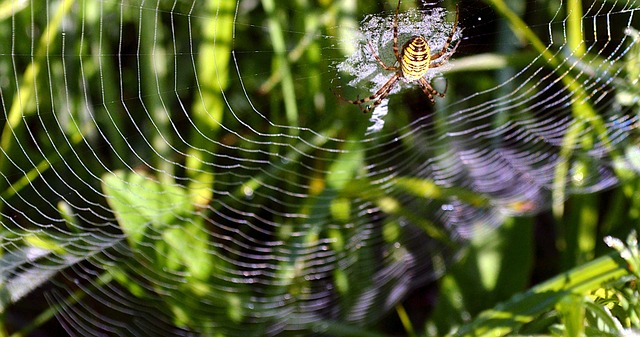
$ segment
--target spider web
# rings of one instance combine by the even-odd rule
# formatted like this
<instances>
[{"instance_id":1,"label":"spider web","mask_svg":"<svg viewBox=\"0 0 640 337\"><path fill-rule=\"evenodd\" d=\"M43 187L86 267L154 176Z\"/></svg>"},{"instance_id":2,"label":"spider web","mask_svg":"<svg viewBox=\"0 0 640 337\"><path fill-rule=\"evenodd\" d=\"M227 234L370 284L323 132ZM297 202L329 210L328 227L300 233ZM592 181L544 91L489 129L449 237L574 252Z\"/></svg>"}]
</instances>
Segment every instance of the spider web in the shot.
<instances>
[{"instance_id":1,"label":"spider web","mask_svg":"<svg viewBox=\"0 0 640 337\"><path fill-rule=\"evenodd\" d=\"M393 65L396 61L393 51L393 29L379 29L383 27L393 27L395 16L368 15L361 21L360 34L351 43L359 46L358 50L351 55L336 67L338 71L349 73L354 76L354 80L348 81L348 85L353 87L366 85L368 81L377 86L385 82L385 78L389 76L376 61L372 54L374 52L381 57L382 61L388 66ZM412 10L398 14L398 49L402 47L411 37L418 34L427 37L432 54L442 50L447 39L453 30L453 22L446 22L446 10L442 8L435 8L427 10ZM455 45L461 37L461 29L456 29L452 36L452 40L444 55L436 61L449 57L453 54ZM430 82L443 68L439 67L430 69L424 76ZM400 86L393 89L390 93L397 93L401 87L409 87L407 81L399 81Z\"/></svg>"},{"instance_id":2,"label":"spider web","mask_svg":"<svg viewBox=\"0 0 640 337\"><path fill-rule=\"evenodd\" d=\"M361 21L360 32L353 41L348 42L358 46L358 50L336 66L337 71L353 75L354 78L348 82L348 86L355 87L366 87L372 83L374 87L373 92L381 88L390 76L379 64L372 53L379 56L386 66L393 66L397 62L393 50L393 29L380 29L384 27L393 27L395 23L395 15L383 17L378 15L368 15ZM446 22L445 18L446 12L442 7L426 10L414 10L398 14L398 46L399 50L413 36L419 34L428 38L428 43L431 49L431 55L444 50L444 54L431 62L442 62L442 66L431 68L423 76L429 83L448 66L446 59L452 56L461 36L461 29L454 29L453 23ZM384 125L383 118L387 113L386 104L373 111L371 121L375 122L368 129L368 133L380 131ZM398 93L400 89L410 87L410 83L402 78L390 89L389 94ZM450 35L452 39L450 45L445 50L445 44Z\"/></svg>"},{"instance_id":3,"label":"spider web","mask_svg":"<svg viewBox=\"0 0 640 337\"><path fill-rule=\"evenodd\" d=\"M422 96L411 119L402 94L413 86L403 82L378 109L376 127L353 106L342 104L330 90L366 97L389 78L367 51L367 39L386 62L393 62L391 47L393 12L376 10L361 22L350 3L286 4L273 1L9 1L0 4L2 44L0 51L0 97L5 118L0 145L2 248L3 310L21 330L36 312L51 320L52 329L76 336L119 335L147 336L321 334L335 321L358 325L374 322L414 289L440 274L469 238L501 224L506 216L534 213L562 203L569 194L599 191L617 184L619 177L636 169L633 159L638 103L638 3L631 1L593 1L577 19L581 39L572 41L575 20L560 3L555 13L537 13L549 20L531 27L544 42L539 46L520 29L490 28L502 19L487 19L461 7L461 29L453 38L462 44L448 65L426 75L438 85L440 75L449 81L448 93L433 106ZM413 34L427 34L432 50L439 51L452 27L452 11L426 8L401 12L399 45ZM512 74L481 89L469 84L500 67L512 68ZM483 48L498 48L497 54L487 54Z\"/></svg>"}]
</instances>

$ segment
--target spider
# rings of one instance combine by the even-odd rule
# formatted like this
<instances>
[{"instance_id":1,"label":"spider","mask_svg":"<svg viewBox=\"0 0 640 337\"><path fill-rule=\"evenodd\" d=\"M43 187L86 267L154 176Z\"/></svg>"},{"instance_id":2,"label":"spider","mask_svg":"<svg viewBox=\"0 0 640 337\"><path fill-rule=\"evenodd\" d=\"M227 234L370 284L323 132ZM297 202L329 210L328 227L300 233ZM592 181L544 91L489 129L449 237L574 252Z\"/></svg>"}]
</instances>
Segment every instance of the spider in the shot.
<instances>
[{"instance_id":1,"label":"spider","mask_svg":"<svg viewBox=\"0 0 640 337\"><path fill-rule=\"evenodd\" d=\"M399 50L398 45L398 19L401 0L398 0L393 27L393 51L396 61L392 66L387 66L376 53L369 40L368 43L372 55L384 70L396 72L391 77L383 86L370 96L366 98L354 100L348 100L338 95L338 97L352 104L359 106L361 110L365 113L371 112L377 106L388 96L399 79L403 79L406 82L416 82L422 89L433 105L435 102L434 95L444 97L446 93L435 90L424 76L430 68L435 68L444 65L455 51L460 41L457 42L451 53L445 54L452 41L458 26L459 12L459 8L456 6L456 17L454 25L451 32L442 49L438 53L431 54L431 50L427 41L423 36L415 35L410 38ZM363 106L361 105L373 100L371 104Z\"/></svg>"}]
</instances>

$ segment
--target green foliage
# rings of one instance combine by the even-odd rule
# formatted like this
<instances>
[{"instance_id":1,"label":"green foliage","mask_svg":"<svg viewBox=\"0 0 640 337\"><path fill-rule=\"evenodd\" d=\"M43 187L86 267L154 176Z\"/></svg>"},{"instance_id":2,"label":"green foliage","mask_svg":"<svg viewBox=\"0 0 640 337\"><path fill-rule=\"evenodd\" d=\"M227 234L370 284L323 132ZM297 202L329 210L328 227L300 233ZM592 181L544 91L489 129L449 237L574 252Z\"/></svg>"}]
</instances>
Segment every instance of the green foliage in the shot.
<instances>
[{"instance_id":1,"label":"green foliage","mask_svg":"<svg viewBox=\"0 0 640 337\"><path fill-rule=\"evenodd\" d=\"M0 264L0 313L8 324L11 308L67 270L84 263L98 270L90 287L63 284L69 291L50 306L40 307L40 314L15 334L28 334L96 290L115 287L150 307L176 327L211 336L223 336L225 330L260 336L273 324L293 324L309 335L321 332L337 336L384 336L391 333L384 326L398 318L404 335L498 336L503 335L612 336L637 334L640 329L640 303L637 288L640 266L637 239L631 234L625 243L608 235L625 236L640 220L638 136L633 129L624 141L613 145L608 136L617 130L598 114L596 97L580 85L583 73L613 78L593 64L615 63L616 104L639 115L640 44L637 29L624 30L631 48L622 60L605 60L585 48L581 1L567 1L566 40L581 62L572 63L544 43L522 7L500 0L489 0L461 10L469 18L476 7L491 12L502 27L478 34L469 19L461 23L469 36L499 36L498 40L477 47L498 49L486 53L460 52L445 73L450 88L438 109L424 105L424 97L413 108L410 94L394 94L384 130L377 138L366 134L370 118L337 98L331 91L346 84L334 65L359 47L353 41L362 8L374 13L390 13L395 4L354 1L264 1L258 2L209 1L192 11L164 1L155 9L141 2L45 1L54 8L52 17L38 16L42 3L0 0L0 36L3 41L30 41L0 53L2 104L5 114L0 157L3 249ZM484 105L514 89L506 79L529 64L542 64L569 93L571 123L558 143L558 156L566 160L554 168L552 199L541 205L526 202L498 203L490 195L476 192L471 184L452 187L386 160L400 154L414 157L416 167L457 149L447 136L461 130L449 124L450 113ZM410 299L396 307L397 316L382 316L386 303L376 298L368 304L377 320L364 327L349 323L344 313L359 307L375 291L379 269L392 274L416 258L406 246L412 234L434 247L431 256L416 263L431 267L426 273L440 274L438 300L431 311L411 308ZM620 183L606 192L576 194L603 160L612 166ZM446 227L435 217L453 203L496 217L475 217L467 229ZM334 312L297 316L298 303L320 292L329 293ZM525 107L521 114L496 113L488 125L497 128L534 120L536 110ZM253 234L252 244L279 242L278 249L264 245L272 260L255 259L246 246L247 233ZM251 279L244 265L264 264L266 272ZM597 144L605 144L609 157L586 156ZM536 10L535 15L553 14L559 4L544 0L546 8ZM380 233L372 246L362 239L363 231ZM319 287L313 278L331 267L329 275ZM538 83L524 83L532 96L539 92ZM535 250L551 247L554 254L540 257ZM429 138L412 131L427 124ZM116 263L109 259L113 251L125 256ZM118 11L121 3L140 11ZM407 275L399 272L393 280L401 283ZM425 124L410 124L416 114ZM548 16L550 31L558 19ZM464 97L454 108L445 104ZM480 98L479 92L501 88ZM492 147L478 139L478 148ZM360 223L373 226L359 232ZM466 248L452 257L463 242ZM536 233L536 228L558 233ZM617 254L602 244L604 238Z\"/></svg>"},{"instance_id":2,"label":"green foliage","mask_svg":"<svg viewBox=\"0 0 640 337\"><path fill-rule=\"evenodd\" d=\"M159 182L143 172L129 173L118 171L104 176L102 181L107 200L117 217L122 230L127 236L130 250L140 257L136 259L141 263L149 263L145 269L142 265L122 270L111 270L117 280L133 294L141 298L151 298L156 295L130 280L140 277L154 278L154 274L169 270L184 275L184 279L178 282L172 282L173 291L163 296L174 316L176 324L183 327L211 324L223 320L239 322L244 318L240 303L244 301L236 294L225 293L217 290L215 284L210 284L210 276L214 273L221 273L227 264L208 248L208 238L202 217L197 215L185 189L178 185ZM193 321L203 319L195 314L203 304L208 302L193 301L188 299L199 299L204 300L208 298L222 312L221 316L211 315L204 321ZM212 306L208 304L201 309L213 310ZM162 294L164 290L159 288L157 293ZM143 261L151 257L152 261Z\"/></svg>"}]
</instances>

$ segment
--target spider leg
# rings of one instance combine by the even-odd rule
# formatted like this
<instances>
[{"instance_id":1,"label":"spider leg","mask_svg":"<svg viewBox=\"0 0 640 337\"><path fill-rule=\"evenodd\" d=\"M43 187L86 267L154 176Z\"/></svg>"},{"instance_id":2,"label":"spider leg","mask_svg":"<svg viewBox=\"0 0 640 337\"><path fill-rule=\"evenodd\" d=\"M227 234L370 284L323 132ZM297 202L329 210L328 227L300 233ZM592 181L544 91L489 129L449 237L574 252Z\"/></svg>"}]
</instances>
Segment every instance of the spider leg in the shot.
<instances>
[{"instance_id":1,"label":"spider leg","mask_svg":"<svg viewBox=\"0 0 640 337\"><path fill-rule=\"evenodd\" d=\"M439 67L445 64L455 52L460 42L459 40L449 54L444 56L441 60L435 61L430 63L429 68L434 68Z\"/></svg>"},{"instance_id":2,"label":"spider leg","mask_svg":"<svg viewBox=\"0 0 640 337\"><path fill-rule=\"evenodd\" d=\"M448 79L445 78L445 88L443 92L438 94L441 96L439 97L444 97L448 89Z\"/></svg>"},{"instance_id":3,"label":"spider leg","mask_svg":"<svg viewBox=\"0 0 640 337\"><path fill-rule=\"evenodd\" d=\"M375 93L368 97L362 98L363 99L350 100L345 98L338 93L334 92L335 95L342 100L355 105L360 105L368 102L379 97L384 87L383 87Z\"/></svg>"},{"instance_id":4,"label":"spider leg","mask_svg":"<svg viewBox=\"0 0 640 337\"><path fill-rule=\"evenodd\" d=\"M393 52L396 59L396 64L401 64L401 59L399 51L398 42L398 22L399 12L401 1L402 0L398 0L395 17L394 16L393 33ZM367 41L372 54L376 60L385 70L390 71L398 70L400 67L395 65L391 66L387 66L381 59L375 51L370 41Z\"/></svg>"},{"instance_id":5,"label":"spider leg","mask_svg":"<svg viewBox=\"0 0 640 337\"><path fill-rule=\"evenodd\" d=\"M420 86L425 94L429 99L432 103L435 103L434 95L441 96L439 97L444 97L448 87L448 82L447 80L447 85L445 88L444 92L440 92L433 88L425 78L421 78L417 81L419 81Z\"/></svg>"},{"instance_id":6,"label":"spider leg","mask_svg":"<svg viewBox=\"0 0 640 337\"><path fill-rule=\"evenodd\" d=\"M398 80L400 76L400 73L395 73L383 86L370 96L365 98L354 100L349 100L343 97L336 92L333 93L342 100L355 105L359 105L361 110L365 113L372 111L377 105L381 104L384 99L388 96L393 86ZM370 101L374 99L374 102L368 106L362 107L361 105Z\"/></svg>"},{"instance_id":7,"label":"spider leg","mask_svg":"<svg viewBox=\"0 0 640 337\"><path fill-rule=\"evenodd\" d=\"M388 97L389 94L393 86L397 81L399 78L399 74L396 73L383 87L379 89L377 93L380 93L375 101L371 104L365 107L364 110L361 106L361 109L363 113L368 113L374 110L377 106L381 104L386 97Z\"/></svg>"},{"instance_id":8,"label":"spider leg","mask_svg":"<svg viewBox=\"0 0 640 337\"><path fill-rule=\"evenodd\" d=\"M398 42L398 20L401 1L402 0L398 0L395 17L394 16L393 35L393 48L394 56L395 56L398 63L399 64L401 64L401 58L399 53Z\"/></svg>"},{"instance_id":9,"label":"spider leg","mask_svg":"<svg viewBox=\"0 0 640 337\"><path fill-rule=\"evenodd\" d=\"M451 43L452 40L454 36L458 26L459 16L459 5L456 5L456 18L451 33L448 38L443 47L438 53L431 55L431 59L435 59L434 60L439 58L446 53L447 49ZM439 62L437 66L441 65L442 63L448 59L448 57L440 62ZM454 48L454 52L460 42L459 40ZM429 66L433 68L433 65ZM453 54L454 53L450 53L449 55Z\"/></svg>"},{"instance_id":10,"label":"spider leg","mask_svg":"<svg viewBox=\"0 0 640 337\"><path fill-rule=\"evenodd\" d=\"M374 49L370 41L368 41L368 44L372 54L376 60L381 66L384 69L388 71L394 71L399 69L398 67L394 66L387 66L381 59L377 54Z\"/></svg>"}]
</instances>

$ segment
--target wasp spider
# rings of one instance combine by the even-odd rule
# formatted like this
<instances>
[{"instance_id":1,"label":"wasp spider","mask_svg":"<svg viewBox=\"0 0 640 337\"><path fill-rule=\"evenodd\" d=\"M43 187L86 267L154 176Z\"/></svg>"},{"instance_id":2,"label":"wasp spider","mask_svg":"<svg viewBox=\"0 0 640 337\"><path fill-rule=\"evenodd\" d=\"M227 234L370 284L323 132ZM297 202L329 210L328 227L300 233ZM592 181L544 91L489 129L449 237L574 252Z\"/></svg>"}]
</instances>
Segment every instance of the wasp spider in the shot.
<instances>
[{"instance_id":1,"label":"wasp spider","mask_svg":"<svg viewBox=\"0 0 640 337\"><path fill-rule=\"evenodd\" d=\"M393 51L396 61L392 66L387 66L376 53L370 41L368 41L369 47L373 56L384 70L395 72L392 76L383 86L370 96L362 99L352 100L345 99L339 96L342 99L352 104L358 105L364 113L370 112L385 99L396 84L399 79L403 79L406 82L417 82L431 102L435 103L434 95L444 97L445 93L437 91L431 85L424 77L429 69L439 67L445 64L458 46L459 40L451 52L446 54L448 48L452 41L458 26L459 10L457 6L456 11L456 17L454 25L451 32L442 49L438 53L431 54L431 50L427 40L422 36L413 36L403 45L401 49L398 48L398 19L401 0L398 0L393 27ZM371 104L365 104L373 100Z\"/></svg>"}]
</instances>

